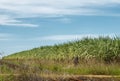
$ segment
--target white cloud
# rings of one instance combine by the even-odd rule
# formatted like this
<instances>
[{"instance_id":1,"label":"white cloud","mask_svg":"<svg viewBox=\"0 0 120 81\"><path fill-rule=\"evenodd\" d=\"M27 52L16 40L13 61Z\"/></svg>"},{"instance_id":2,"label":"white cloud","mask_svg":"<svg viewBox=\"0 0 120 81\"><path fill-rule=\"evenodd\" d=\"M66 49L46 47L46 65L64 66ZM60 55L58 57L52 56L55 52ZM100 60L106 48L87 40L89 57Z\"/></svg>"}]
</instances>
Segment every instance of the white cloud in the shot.
<instances>
[{"instance_id":1,"label":"white cloud","mask_svg":"<svg viewBox=\"0 0 120 81\"><path fill-rule=\"evenodd\" d=\"M0 25L4 25L8 26L6 25L10 26L14 26L17 27L15 26L24 27L33 27L34 28L39 26L37 25L32 24L28 24L20 23L21 24L17 23L4 23L6 24L2 24Z\"/></svg>"},{"instance_id":2,"label":"white cloud","mask_svg":"<svg viewBox=\"0 0 120 81\"><path fill-rule=\"evenodd\" d=\"M0 15L5 14L3 15L8 15L6 16L8 17L4 16L1 18L0 19L0 25L9 25L27 27L37 27L38 25L33 24L24 22L24 23L16 18L37 17L59 17L67 15L98 15L115 16L120 16L119 13L116 13L108 12L103 9L99 9L100 7L105 8L103 7L114 6L120 4L120 0L89 0L58 0L19 0L21 1L15 0L0 0Z\"/></svg>"},{"instance_id":3,"label":"white cloud","mask_svg":"<svg viewBox=\"0 0 120 81\"><path fill-rule=\"evenodd\" d=\"M110 1L106 0L69 0L71 1L67 0L46 0L48 1L44 0L20 0L22 1L14 0L0 0L0 9L6 10L19 16L21 15L24 16L33 16L31 15L38 16L43 16L50 15L48 16L55 15L86 15L99 13L99 10L97 9L93 9L90 7L96 7L94 8L98 7L109 6L116 4L119 4L120 2L119 0L108 0Z\"/></svg>"},{"instance_id":4,"label":"white cloud","mask_svg":"<svg viewBox=\"0 0 120 81\"><path fill-rule=\"evenodd\" d=\"M40 37L33 39L35 40L39 40L42 41L40 40L47 41L67 41L78 40L86 37L95 38L99 37L100 36L104 36L115 37L115 34L79 34L77 35L58 35L48 36L42 37L38 38Z\"/></svg>"},{"instance_id":5,"label":"white cloud","mask_svg":"<svg viewBox=\"0 0 120 81\"><path fill-rule=\"evenodd\" d=\"M38 27L38 25L30 24L23 23L23 22L15 19L7 15L0 15L0 25L4 25L8 26L6 25L11 26L16 26L29 27Z\"/></svg>"}]
</instances>

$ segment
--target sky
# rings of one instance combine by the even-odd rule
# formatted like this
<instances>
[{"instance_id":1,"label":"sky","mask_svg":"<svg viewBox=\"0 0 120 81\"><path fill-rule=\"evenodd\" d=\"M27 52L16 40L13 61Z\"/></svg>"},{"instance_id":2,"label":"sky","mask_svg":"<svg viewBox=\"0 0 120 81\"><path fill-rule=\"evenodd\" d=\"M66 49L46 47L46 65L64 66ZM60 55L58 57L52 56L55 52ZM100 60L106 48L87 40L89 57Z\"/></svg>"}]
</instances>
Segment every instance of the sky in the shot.
<instances>
[{"instance_id":1,"label":"sky","mask_svg":"<svg viewBox=\"0 0 120 81\"><path fill-rule=\"evenodd\" d=\"M119 36L120 34L120 0L19 0L21 1L15 0L0 0L0 52L5 55L11 54L17 52L25 50L28 50L37 47L48 45L61 44L61 43L76 40L81 39L84 37L88 37L109 36Z\"/></svg>"}]
</instances>

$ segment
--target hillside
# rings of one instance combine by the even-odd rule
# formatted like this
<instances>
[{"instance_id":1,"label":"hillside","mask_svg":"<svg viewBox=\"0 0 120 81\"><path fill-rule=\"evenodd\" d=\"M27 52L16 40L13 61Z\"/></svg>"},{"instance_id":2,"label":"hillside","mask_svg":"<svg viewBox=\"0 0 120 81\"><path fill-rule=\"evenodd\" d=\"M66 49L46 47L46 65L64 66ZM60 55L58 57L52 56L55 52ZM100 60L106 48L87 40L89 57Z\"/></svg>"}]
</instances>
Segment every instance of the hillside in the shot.
<instances>
[{"instance_id":1,"label":"hillside","mask_svg":"<svg viewBox=\"0 0 120 81\"><path fill-rule=\"evenodd\" d=\"M1 67L0 68L1 74L7 76L4 74L13 74L11 79L15 79L15 77L13 78L14 75L18 74L18 80L16 81L19 81L19 77L21 81L28 81L32 79L32 81L39 79L45 75L46 77L48 76L53 79L52 77L56 77L54 75L58 76L62 75L65 76L70 75L70 77L72 77L73 81L79 81L83 78L81 76L80 80L75 80L78 79L76 76L74 79L71 75L77 76L84 75L106 75L104 76L109 75L113 77L113 75L118 76L120 75L120 38L118 37L113 38L107 37L101 37L97 38L84 38L81 40L79 40L62 44L60 44L52 46L44 46L37 48L32 49L13 54L2 58L0 62ZM110 79L106 78L103 78L104 80L102 81L106 81ZM76 62L75 60L76 56L78 58ZM7 81L14 81L12 80L4 80ZM63 81L61 79L57 81ZM86 79L89 79L87 76ZM71 80L67 80L65 81L69 81ZM116 80L114 81L118 81L120 80ZM116 79L118 78L113 78Z\"/></svg>"},{"instance_id":2,"label":"hillside","mask_svg":"<svg viewBox=\"0 0 120 81\"><path fill-rule=\"evenodd\" d=\"M99 60L110 61L108 62L113 61L118 61L120 57L120 38L118 37L113 38L107 37L101 37L97 38L84 38L81 40L79 40L75 41L62 44L51 46L44 46L37 48L35 48L31 50L23 51L18 53L12 54L8 56L4 57L4 59L28 59L32 58L37 59L37 58L44 59L49 59L60 60L71 59L76 56L77 56L81 59L94 59L92 58Z\"/></svg>"}]
</instances>

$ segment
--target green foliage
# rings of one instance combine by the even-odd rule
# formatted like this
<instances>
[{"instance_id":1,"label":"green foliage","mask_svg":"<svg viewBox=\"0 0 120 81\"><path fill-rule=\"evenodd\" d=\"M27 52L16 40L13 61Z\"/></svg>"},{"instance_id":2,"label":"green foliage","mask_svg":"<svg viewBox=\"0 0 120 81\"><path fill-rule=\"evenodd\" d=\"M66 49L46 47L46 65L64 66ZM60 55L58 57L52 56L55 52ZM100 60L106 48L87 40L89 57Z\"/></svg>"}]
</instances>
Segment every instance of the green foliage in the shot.
<instances>
[{"instance_id":1,"label":"green foliage","mask_svg":"<svg viewBox=\"0 0 120 81\"><path fill-rule=\"evenodd\" d=\"M42 78L38 75L53 75L51 74L58 75L62 75L66 74L71 75L120 75L120 38L118 37L113 38L107 37L101 37L97 38L85 38L81 40L66 43L52 46L45 46L37 48L31 49L33 50L24 51L7 56L3 58L3 62L4 60L17 65L19 66L18 69L14 70L13 73L21 74L17 77L17 78L11 75L4 79L4 77L0 77L0 81L37 81L41 80L42 81L47 81ZM5 66L3 65L0 67L1 71L1 73L11 73L12 71L9 66L7 62ZM73 64L73 58L76 56L80 57L79 58L79 64L75 66ZM10 60L13 59L15 60Z\"/></svg>"},{"instance_id":2,"label":"green foliage","mask_svg":"<svg viewBox=\"0 0 120 81\"><path fill-rule=\"evenodd\" d=\"M37 48L31 49L33 50L24 51L17 53L4 57L4 59L10 59L8 58L17 59L28 59L32 58L37 59L37 58L44 59L50 59L59 61L60 60L72 59L75 56L80 56L78 57L85 60L94 59L92 58L99 60L104 60L105 62L118 61L120 57L120 38L118 37L111 38L109 37L100 37L98 38L83 38L82 40L74 41L75 42L70 42L62 44L51 46L44 46Z\"/></svg>"}]
</instances>

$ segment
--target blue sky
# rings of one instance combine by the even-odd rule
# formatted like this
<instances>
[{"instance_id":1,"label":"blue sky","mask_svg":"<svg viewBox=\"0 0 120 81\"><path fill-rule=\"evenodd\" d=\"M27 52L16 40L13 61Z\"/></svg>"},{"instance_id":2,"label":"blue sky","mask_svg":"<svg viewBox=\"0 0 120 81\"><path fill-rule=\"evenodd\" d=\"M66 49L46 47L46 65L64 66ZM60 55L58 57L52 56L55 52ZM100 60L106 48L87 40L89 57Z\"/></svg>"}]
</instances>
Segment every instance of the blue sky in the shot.
<instances>
[{"instance_id":1,"label":"blue sky","mask_svg":"<svg viewBox=\"0 0 120 81\"><path fill-rule=\"evenodd\" d=\"M119 36L120 34L119 29L120 31L120 1L118 0L67 0L19 0L21 1L15 0L0 0L0 52L4 53L5 55L17 52L24 50L26 50L45 45L50 45L59 44L64 42L73 40L80 39L87 36L96 37L103 35L101 36L112 36L116 35Z\"/></svg>"}]
</instances>

